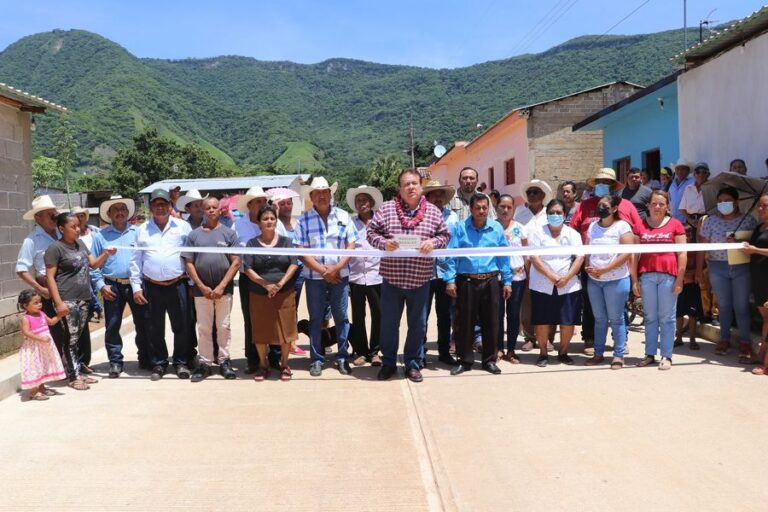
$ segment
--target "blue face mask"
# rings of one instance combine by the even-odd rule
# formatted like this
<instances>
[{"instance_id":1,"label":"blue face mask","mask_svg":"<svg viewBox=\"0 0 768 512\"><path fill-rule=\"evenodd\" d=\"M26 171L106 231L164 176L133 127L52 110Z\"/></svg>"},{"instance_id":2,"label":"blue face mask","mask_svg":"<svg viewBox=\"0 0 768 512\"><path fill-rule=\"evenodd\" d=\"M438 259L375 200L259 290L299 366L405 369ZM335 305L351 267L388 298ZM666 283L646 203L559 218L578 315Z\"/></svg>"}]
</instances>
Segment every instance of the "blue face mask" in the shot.
<instances>
[{"instance_id":1,"label":"blue face mask","mask_svg":"<svg viewBox=\"0 0 768 512\"><path fill-rule=\"evenodd\" d=\"M601 183L599 183L595 185L594 190L594 195L597 197L602 197L608 195L610 192L610 185L605 184Z\"/></svg>"},{"instance_id":2,"label":"blue face mask","mask_svg":"<svg viewBox=\"0 0 768 512\"><path fill-rule=\"evenodd\" d=\"M728 215L734 212L734 206L733 202L729 201L725 201L727 202L718 202L717 205L717 210L723 215Z\"/></svg>"},{"instance_id":3,"label":"blue face mask","mask_svg":"<svg viewBox=\"0 0 768 512\"><path fill-rule=\"evenodd\" d=\"M564 222L564 216L559 214L548 214L547 217L548 224L553 227L560 227Z\"/></svg>"}]
</instances>

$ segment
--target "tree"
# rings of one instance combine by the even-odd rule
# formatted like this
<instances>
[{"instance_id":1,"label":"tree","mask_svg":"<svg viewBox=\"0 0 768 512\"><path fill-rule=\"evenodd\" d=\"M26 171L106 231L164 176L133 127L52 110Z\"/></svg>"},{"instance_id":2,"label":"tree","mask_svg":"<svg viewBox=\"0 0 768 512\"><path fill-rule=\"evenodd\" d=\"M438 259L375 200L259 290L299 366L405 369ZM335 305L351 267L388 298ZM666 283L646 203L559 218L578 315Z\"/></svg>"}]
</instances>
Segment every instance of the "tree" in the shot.
<instances>
[{"instance_id":1,"label":"tree","mask_svg":"<svg viewBox=\"0 0 768 512\"><path fill-rule=\"evenodd\" d=\"M57 170L64 179L66 189L68 186L69 177L73 170L76 159L76 151L77 145L69 115L65 114L60 116L59 125L56 130L55 137L54 153L57 164Z\"/></svg>"},{"instance_id":2,"label":"tree","mask_svg":"<svg viewBox=\"0 0 768 512\"><path fill-rule=\"evenodd\" d=\"M33 188L44 188L48 187L59 188L63 187L63 176L60 172L58 162L56 159L43 156L39 156L32 161L33 183Z\"/></svg>"},{"instance_id":3,"label":"tree","mask_svg":"<svg viewBox=\"0 0 768 512\"><path fill-rule=\"evenodd\" d=\"M407 167L400 156L392 154L378 159L371 166L368 182L382 192L385 200L393 198L399 192L399 185L397 178L401 170Z\"/></svg>"}]
</instances>

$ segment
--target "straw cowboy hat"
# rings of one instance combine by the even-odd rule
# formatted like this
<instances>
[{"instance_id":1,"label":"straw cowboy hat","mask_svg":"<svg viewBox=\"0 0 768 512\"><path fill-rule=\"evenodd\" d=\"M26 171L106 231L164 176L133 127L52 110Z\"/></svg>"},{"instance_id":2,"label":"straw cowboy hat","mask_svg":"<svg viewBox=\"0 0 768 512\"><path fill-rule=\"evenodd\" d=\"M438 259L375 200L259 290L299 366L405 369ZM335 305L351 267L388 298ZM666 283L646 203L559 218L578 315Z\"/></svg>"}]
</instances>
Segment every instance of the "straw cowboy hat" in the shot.
<instances>
[{"instance_id":1,"label":"straw cowboy hat","mask_svg":"<svg viewBox=\"0 0 768 512\"><path fill-rule=\"evenodd\" d=\"M686 167L690 170L688 171L693 171L694 169L694 162L688 159L682 157L675 163L670 165L670 166L673 170L677 168L678 167Z\"/></svg>"},{"instance_id":2,"label":"straw cowboy hat","mask_svg":"<svg viewBox=\"0 0 768 512\"><path fill-rule=\"evenodd\" d=\"M430 192L436 190L445 190L445 203L449 202L455 195L455 190L453 186L449 185L445 185L441 184L439 180L430 180L423 184L423 193L425 196Z\"/></svg>"},{"instance_id":3,"label":"straw cowboy hat","mask_svg":"<svg viewBox=\"0 0 768 512\"><path fill-rule=\"evenodd\" d=\"M209 194L204 195L206 196L201 196L200 192L196 189L189 189L184 196L178 197L176 204L176 208L181 211L185 210L187 205L192 202L202 200L208 198Z\"/></svg>"},{"instance_id":4,"label":"straw cowboy hat","mask_svg":"<svg viewBox=\"0 0 768 512\"><path fill-rule=\"evenodd\" d=\"M624 186L616 179L616 174L614 169L605 167L607 168L602 168L597 171L596 174L586 180L586 184L591 187L595 187L597 179L605 179L610 180L613 182L611 186L611 191L616 192Z\"/></svg>"},{"instance_id":5,"label":"straw cowboy hat","mask_svg":"<svg viewBox=\"0 0 768 512\"><path fill-rule=\"evenodd\" d=\"M70 213L76 215L82 213L89 215L89 209L81 206L76 206L71 209Z\"/></svg>"},{"instance_id":6,"label":"straw cowboy hat","mask_svg":"<svg viewBox=\"0 0 768 512\"><path fill-rule=\"evenodd\" d=\"M372 210L376 210L383 204L383 196L377 188L365 185L362 185L358 187L348 189L346 193L346 199L347 203L352 210L356 212L355 201L358 194L367 194L372 198L374 202Z\"/></svg>"},{"instance_id":7,"label":"straw cowboy hat","mask_svg":"<svg viewBox=\"0 0 768 512\"><path fill-rule=\"evenodd\" d=\"M258 186L250 187L247 192L239 197L237 203L237 210L242 213L246 212L248 209L247 204L253 199L259 198L263 198L267 199L269 198L268 194L264 191L262 187Z\"/></svg>"},{"instance_id":8,"label":"straw cowboy hat","mask_svg":"<svg viewBox=\"0 0 768 512\"><path fill-rule=\"evenodd\" d=\"M317 190L330 190L332 196L335 194L338 184L336 181L331 185L329 185L325 177L317 177L312 180L312 185L303 185L301 189L302 198L305 200L310 199L311 192Z\"/></svg>"},{"instance_id":9,"label":"straw cowboy hat","mask_svg":"<svg viewBox=\"0 0 768 512\"><path fill-rule=\"evenodd\" d=\"M54 204L49 195L44 195L37 197L32 200L32 208L24 214L22 218L25 220L34 220L34 216L41 211L53 209L53 210L57 210L57 206Z\"/></svg>"},{"instance_id":10,"label":"straw cowboy hat","mask_svg":"<svg viewBox=\"0 0 768 512\"><path fill-rule=\"evenodd\" d=\"M534 179L522 185L521 189L521 193L524 197L527 196L527 191L531 188L537 188L541 189L544 193L544 198L543 202L545 205L551 200L552 196L552 189L544 180Z\"/></svg>"},{"instance_id":11,"label":"straw cowboy hat","mask_svg":"<svg viewBox=\"0 0 768 512\"><path fill-rule=\"evenodd\" d=\"M267 190L266 192L270 199L274 203L278 203L287 199L297 198L299 197L299 193L292 189L285 187L277 187Z\"/></svg>"},{"instance_id":12,"label":"straw cowboy hat","mask_svg":"<svg viewBox=\"0 0 768 512\"><path fill-rule=\"evenodd\" d=\"M135 200L128 198L124 198L119 195L110 196L110 199L102 202L99 208L99 215L102 221L108 223L112 222L107 213L112 205L121 203L126 205L128 209L128 219L132 218L135 212Z\"/></svg>"}]
</instances>

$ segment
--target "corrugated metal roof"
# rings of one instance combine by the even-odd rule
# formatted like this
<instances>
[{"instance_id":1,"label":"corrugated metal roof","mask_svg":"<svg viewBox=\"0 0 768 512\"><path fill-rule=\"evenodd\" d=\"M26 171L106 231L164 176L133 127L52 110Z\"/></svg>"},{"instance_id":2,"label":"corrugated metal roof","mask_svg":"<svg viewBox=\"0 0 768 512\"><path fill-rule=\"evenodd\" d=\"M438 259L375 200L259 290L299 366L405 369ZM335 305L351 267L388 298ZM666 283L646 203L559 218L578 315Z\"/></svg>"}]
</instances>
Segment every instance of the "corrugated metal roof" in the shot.
<instances>
[{"instance_id":1,"label":"corrugated metal roof","mask_svg":"<svg viewBox=\"0 0 768 512\"><path fill-rule=\"evenodd\" d=\"M703 41L694 45L682 52L674 56L671 60L676 61L684 60L688 62L700 61L721 53L750 39L768 30L768 4L743 19L737 21Z\"/></svg>"},{"instance_id":2,"label":"corrugated metal roof","mask_svg":"<svg viewBox=\"0 0 768 512\"><path fill-rule=\"evenodd\" d=\"M259 186L265 189L277 187L289 187L298 177L302 182L306 182L313 176L310 174L293 174L289 175L275 175L221 178L181 179L173 179L163 180L152 184L139 191L143 194L150 194L154 189L161 188L168 190L173 187L180 186L182 191L186 191L192 189L196 189L200 191L229 191L246 190L255 186Z\"/></svg>"},{"instance_id":3,"label":"corrugated metal roof","mask_svg":"<svg viewBox=\"0 0 768 512\"><path fill-rule=\"evenodd\" d=\"M45 108L55 110L64 113L68 112L67 108L34 95L1 82L0 83L0 95L8 97L28 106Z\"/></svg>"}]
</instances>

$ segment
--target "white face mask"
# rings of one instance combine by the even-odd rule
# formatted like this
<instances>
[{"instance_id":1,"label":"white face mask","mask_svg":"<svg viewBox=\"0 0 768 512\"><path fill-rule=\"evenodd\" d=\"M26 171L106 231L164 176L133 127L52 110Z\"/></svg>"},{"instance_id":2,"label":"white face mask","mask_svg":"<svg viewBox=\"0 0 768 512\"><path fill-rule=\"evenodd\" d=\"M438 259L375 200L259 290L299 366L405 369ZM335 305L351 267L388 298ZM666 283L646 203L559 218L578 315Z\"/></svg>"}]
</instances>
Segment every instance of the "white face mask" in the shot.
<instances>
[{"instance_id":1,"label":"white face mask","mask_svg":"<svg viewBox=\"0 0 768 512\"><path fill-rule=\"evenodd\" d=\"M734 203L731 201L726 201L717 203L717 208L720 213L724 215L728 215L734 212Z\"/></svg>"}]
</instances>

